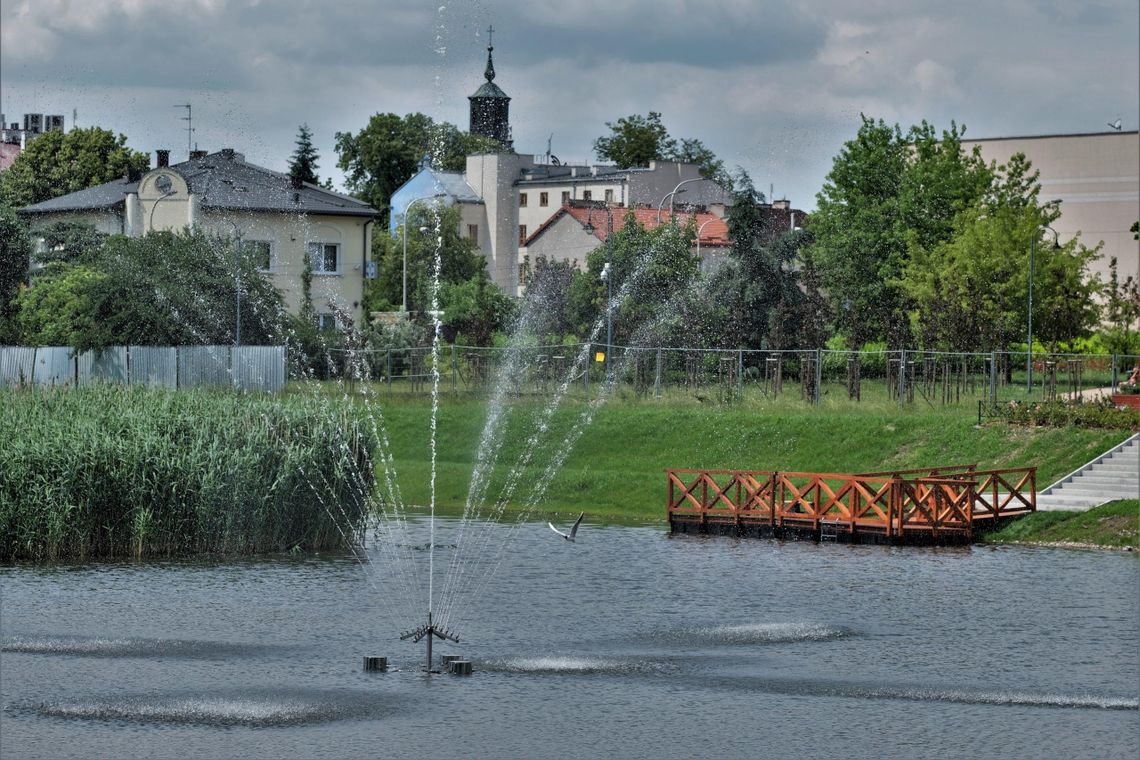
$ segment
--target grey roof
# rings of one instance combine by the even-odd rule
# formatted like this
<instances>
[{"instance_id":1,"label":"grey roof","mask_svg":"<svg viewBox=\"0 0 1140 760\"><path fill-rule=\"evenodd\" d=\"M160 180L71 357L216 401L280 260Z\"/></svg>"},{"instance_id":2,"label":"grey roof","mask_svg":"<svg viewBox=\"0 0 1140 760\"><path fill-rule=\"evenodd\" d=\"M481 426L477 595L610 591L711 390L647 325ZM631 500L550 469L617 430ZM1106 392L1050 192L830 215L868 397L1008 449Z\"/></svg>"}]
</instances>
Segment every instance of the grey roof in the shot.
<instances>
[{"instance_id":1,"label":"grey roof","mask_svg":"<svg viewBox=\"0 0 1140 760\"><path fill-rule=\"evenodd\" d=\"M192 193L198 196L202 210L236 210L377 217L377 211L360 200L306 183L300 189L293 189L290 176L245 162L240 153L222 151L173 165L169 168L185 179ZM20 212L30 214L119 208L123 205L125 193L137 192L139 181L117 180L23 208Z\"/></svg>"},{"instance_id":2,"label":"grey roof","mask_svg":"<svg viewBox=\"0 0 1140 760\"><path fill-rule=\"evenodd\" d=\"M469 99L482 98L504 99L511 100L503 90L492 82L489 81L482 84L473 95L469 96Z\"/></svg>"},{"instance_id":3,"label":"grey roof","mask_svg":"<svg viewBox=\"0 0 1140 760\"><path fill-rule=\"evenodd\" d=\"M430 174L442 191L455 198L457 202L482 203L483 199L466 181L464 173L440 171L429 169Z\"/></svg>"}]
</instances>

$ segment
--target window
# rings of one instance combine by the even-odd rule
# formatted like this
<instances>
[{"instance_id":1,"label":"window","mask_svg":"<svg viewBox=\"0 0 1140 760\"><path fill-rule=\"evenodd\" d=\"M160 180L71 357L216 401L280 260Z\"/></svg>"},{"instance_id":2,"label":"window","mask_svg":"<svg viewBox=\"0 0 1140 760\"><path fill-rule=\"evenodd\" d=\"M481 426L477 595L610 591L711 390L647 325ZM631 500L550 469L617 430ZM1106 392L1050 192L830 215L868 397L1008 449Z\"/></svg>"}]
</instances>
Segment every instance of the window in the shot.
<instances>
[{"instance_id":1,"label":"window","mask_svg":"<svg viewBox=\"0 0 1140 760\"><path fill-rule=\"evenodd\" d=\"M614 200L614 191L611 189L605 189L605 204L612 204Z\"/></svg>"},{"instance_id":2,"label":"window","mask_svg":"<svg viewBox=\"0 0 1140 760\"><path fill-rule=\"evenodd\" d=\"M334 274L338 272L339 258L339 244L314 242L308 244L308 248L312 272L320 274Z\"/></svg>"},{"instance_id":3,"label":"window","mask_svg":"<svg viewBox=\"0 0 1140 760\"><path fill-rule=\"evenodd\" d=\"M520 285L527 285L527 271L528 267L526 263L520 263L519 266L518 281Z\"/></svg>"},{"instance_id":4,"label":"window","mask_svg":"<svg viewBox=\"0 0 1140 760\"><path fill-rule=\"evenodd\" d=\"M253 264L258 269L262 271L270 271L272 262L271 255L271 245L270 241L257 240L242 240L240 244L240 251L243 257Z\"/></svg>"},{"instance_id":5,"label":"window","mask_svg":"<svg viewBox=\"0 0 1140 760\"><path fill-rule=\"evenodd\" d=\"M540 192L539 206L543 207L547 207L549 204L549 192Z\"/></svg>"},{"instance_id":6,"label":"window","mask_svg":"<svg viewBox=\"0 0 1140 760\"><path fill-rule=\"evenodd\" d=\"M330 313L316 313L313 318L315 325L320 332L334 332L337 328L336 318L334 314Z\"/></svg>"},{"instance_id":7,"label":"window","mask_svg":"<svg viewBox=\"0 0 1140 760\"><path fill-rule=\"evenodd\" d=\"M592 191L588 190L583 190L583 200L588 201L592 200Z\"/></svg>"},{"instance_id":8,"label":"window","mask_svg":"<svg viewBox=\"0 0 1140 760\"><path fill-rule=\"evenodd\" d=\"M527 193L520 193L519 202L519 207L527 207L528 201Z\"/></svg>"},{"instance_id":9,"label":"window","mask_svg":"<svg viewBox=\"0 0 1140 760\"><path fill-rule=\"evenodd\" d=\"M567 205L570 200L570 191L562 191L561 196L561 205Z\"/></svg>"},{"instance_id":10,"label":"window","mask_svg":"<svg viewBox=\"0 0 1140 760\"><path fill-rule=\"evenodd\" d=\"M519 225L519 244L522 245L524 244L527 237L527 225Z\"/></svg>"},{"instance_id":11,"label":"window","mask_svg":"<svg viewBox=\"0 0 1140 760\"><path fill-rule=\"evenodd\" d=\"M468 224L467 229L467 238L478 241L478 224Z\"/></svg>"}]
</instances>

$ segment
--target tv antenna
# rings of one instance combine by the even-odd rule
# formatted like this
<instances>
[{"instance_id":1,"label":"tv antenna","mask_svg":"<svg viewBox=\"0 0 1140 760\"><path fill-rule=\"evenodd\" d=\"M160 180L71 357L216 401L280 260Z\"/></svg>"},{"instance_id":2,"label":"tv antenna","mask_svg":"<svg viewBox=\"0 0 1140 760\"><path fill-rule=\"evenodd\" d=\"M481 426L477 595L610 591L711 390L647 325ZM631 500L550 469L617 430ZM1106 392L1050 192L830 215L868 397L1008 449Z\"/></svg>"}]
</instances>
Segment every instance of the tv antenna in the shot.
<instances>
[{"instance_id":1,"label":"tv antenna","mask_svg":"<svg viewBox=\"0 0 1140 760\"><path fill-rule=\"evenodd\" d=\"M179 108L185 108L187 115L179 118L188 122L187 127L188 151L188 161L193 150L192 149L193 135L194 129L192 125L192 105L188 103L186 104L177 104L172 107Z\"/></svg>"}]
</instances>

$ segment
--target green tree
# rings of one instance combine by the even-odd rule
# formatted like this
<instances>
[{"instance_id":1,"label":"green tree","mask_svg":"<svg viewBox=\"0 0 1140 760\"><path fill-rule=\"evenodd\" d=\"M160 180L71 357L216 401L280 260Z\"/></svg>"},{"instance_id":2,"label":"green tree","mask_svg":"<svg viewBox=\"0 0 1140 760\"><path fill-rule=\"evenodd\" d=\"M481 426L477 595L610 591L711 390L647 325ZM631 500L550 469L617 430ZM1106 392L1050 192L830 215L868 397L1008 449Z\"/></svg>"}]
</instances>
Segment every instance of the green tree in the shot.
<instances>
[{"instance_id":1,"label":"green tree","mask_svg":"<svg viewBox=\"0 0 1140 760\"><path fill-rule=\"evenodd\" d=\"M98 127L72 129L68 132L48 132L37 137L16 158L8 170L0 174L0 200L16 208L40 202L120 178L132 170L143 172L150 166L148 154L134 151L126 147L126 137Z\"/></svg>"},{"instance_id":2,"label":"green tree","mask_svg":"<svg viewBox=\"0 0 1140 760\"><path fill-rule=\"evenodd\" d=\"M921 345L930 348L964 351L1009 349L1010 344L1026 337L1031 245L1034 250L1034 336L1055 349L1059 344L1084 335L1096 324L1097 310L1094 298L1100 284L1089 276L1089 267L1100 248L1088 249L1076 239L1056 246L1038 239L1060 212L1054 206L1039 203L1038 173L1020 153L1007 163L992 170L991 181L982 198L955 216L949 237L928 248L918 243L918 235L912 236L908 262L900 284L912 300L911 322Z\"/></svg>"},{"instance_id":3,"label":"green tree","mask_svg":"<svg viewBox=\"0 0 1140 760\"><path fill-rule=\"evenodd\" d=\"M512 315L511 299L503 295L490 280L486 270L486 260L473 241L459 233L461 211L457 207L441 209L416 207L409 216L407 247L407 293L408 309L422 323L426 323L426 314L431 308L431 289L437 246L440 254L440 307L444 312L443 321L448 338L484 346ZM404 241L405 227L400 226L397 236L379 235L374 237L372 256L378 263L378 278L367 282L364 303L367 311L394 311L400 308L403 295Z\"/></svg>"},{"instance_id":4,"label":"green tree","mask_svg":"<svg viewBox=\"0 0 1140 760\"><path fill-rule=\"evenodd\" d=\"M622 168L637 167L645 167L653 160L662 160L676 150L676 141L668 135L668 131L661 121L661 114L651 110L647 116L635 115L619 118L616 123L606 122L605 126L612 131L610 135L597 138L593 145L595 152L600 160L609 161Z\"/></svg>"},{"instance_id":5,"label":"green tree","mask_svg":"<svg viewBox=\"0 0 1140 760\"><path fill-rule=\"evenodd\" d=\"M299 126L298 136L295 143L296 147L289 161L289 175L293 180L313 184L319 184L319 179L317 174L318 162L318 152L312 142L312 134L306 123Z\"/></svg>"},{"instance_id":6,"label":"green tree","mask_svg":"<svg viewBox=\"0 0 1140 760\"><path fill-rule=\"evenodd\" d=\"M702 176L727 185L729 180L722 161L700 140L695 138L678 140L670 136L662 122L660 112L651 111L647 116L635 115L620 118L615 122L606 122L605 126L610 130L610 134L596 139L593 145L596 154L600 160L612 162L621 168L646 167L651 161L664 160L698 164Z\"/></svg>"},{"instance_id":7,"label":"green tree","mask_svg":"<svg viewBox=\"0 0 1140 760\"><path fill-rule=\"evenodd\" d=\"M804 298L795 269L796 259L806 233L794 231L772 239L760 208L764 199L747 174L740 172L727 218L729 237L732 243L731 259L712 274L706 287L706 302L715 305L705 319L704 330L712 345L724 348L790 348L800 346L803 340Z\"/></svg>"},{"instance_id":8,"label":"green tree","mask_svg":"<svg viewBox=\"0 0 1140 760\"><path fill-rule=\"evenodd\" d=\"M424 156L428 156L433 166L443 170L460 171L465 167L466 156L477 153L500 153L505 148L494 139L463 132L449 123L436 124L431 118L421 113L414 113L401 117L392 113L374 114L366 126L357 133L336 132L336 146L339 167L344 170L349 191L382 213L379 226L386 226L388 222L390 198L399 187L415 174Z\"/></svg>"},{"instance_id":9,"label":"green tree","mask_svg":"<svg viewBox=\"0 0 1140 760\"><path fill-rule=\"evenodd\" d=\"M205 345L235 342L238 292L241 298L242 342L248 344L280 343L286 336L286 317L281 297L251 258L238 256L231 241L198 232L179 234L160 232L137 238L110 236L99 250L83 257L82 263L58 263L40 276L17 299L22 342L35 345L55 343L67 335L66 343L81 351L115 345Z\"/></svg>"},{"instance_id":10,"label":"green tree","mask_svg":"<svg viewBox=\"0 0 1140 760\"><path fill-rule=\"evenodd\" d=\"M588 253L585 271L575 272L567 295L568 311L575 324L575 333L581 337L587 337L605 314L608 290L617 302L612 320L615 345L643 345L660 343L677 328L678 313L670 307L699 273L699 262L691 250L695 240L696 230L694 223L686 225L664 224L647 231L630 211L620 228L607 236L607 242ZM610 283L601 277L608 262Z\"/></svg>"},{"instance_id":11,"label":"green tree","mask_svg":"<svg viewBox=\"0 0 1140 760\"><path fill-rule=\"evenodd\" d=\"M0 344L15 342L18 332L16 321L17 308L14 302L21 285L27 281L31 260L32 245L25 226L11 207L0 201Z\"/></svg>"},{"instance_id":12,"label":"green tree","mask_svg":"<svg viewBox=\"0 0 1140 760\"><path fill-rule=\"evenodd\" d=\"M809 219L815 242L814 259L836 310L836 326L850 345L859 346L871 340L884 340L893 348L911 342L908 291L902 287L903 274L915 246L930 250L954 234L956 217L991 190L992 173L975 151L963 151L960 140L965 130L954 123L939 135L926 121L904 133L898 126L864 117L856 137L844 144L817 198L817 210Z\"/></svg>"}]
</instances>

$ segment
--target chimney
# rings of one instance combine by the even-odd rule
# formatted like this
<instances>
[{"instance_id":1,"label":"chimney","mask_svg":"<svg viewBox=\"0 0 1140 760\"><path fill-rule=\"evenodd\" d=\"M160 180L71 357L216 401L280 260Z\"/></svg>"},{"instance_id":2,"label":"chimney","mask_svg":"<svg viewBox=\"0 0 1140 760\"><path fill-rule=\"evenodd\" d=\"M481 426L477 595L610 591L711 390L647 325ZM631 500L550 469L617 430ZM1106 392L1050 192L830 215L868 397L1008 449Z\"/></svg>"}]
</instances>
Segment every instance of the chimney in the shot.
<instances>
[{"instance_id":1,"label":"chimney","mask_svg":"<svg viewBox=\"0 0 1140 760\"><path fill-rule=\"evenodd\" d=\"M133 166L129 166L126 175L126 181L132 183L140 181L143 173L143 171Z\"/></svg>"},{"instance_id":2,"label":"chimney","mask_svg":"<svg viewBox=\"0 0 1140 760\"><path fill-rule=\"evenodd\" d=\"M166 149L160 149L155 151L156 161L156 168L169 167L170 150Z\"/></svg>"},{"instance_id":3,"label":"chimney","mask_svg":"<svg viewBox=\"0 0 1140 760\"><path fill-rule=\"evenodd\" d=\"M208 155L208 151L204 150L194 150L190 152L190 159L200 159L205 157Z\"/></svg>"},{"instance_id":4,"label":"chimney","mask_svg":"<svg viewBox=\"0 0 1140 760\"><path fill-rule=\"evenodd\" d=\"M303 188L303 182L301 178L297 176L290 176L290 180L291 186L293 190L299 190Z\"/></svg>"},{"instance_id":5,"label":"chimney","mask_svg":"<svg viewBox=\"0 0 1140 760\"><path fill-rule=\"evenodd\" d=\"M222 157L226 160L234 160L235 156L235 149L231 148L223 148L221 151Z\"/></svg>"}]
</instances>

